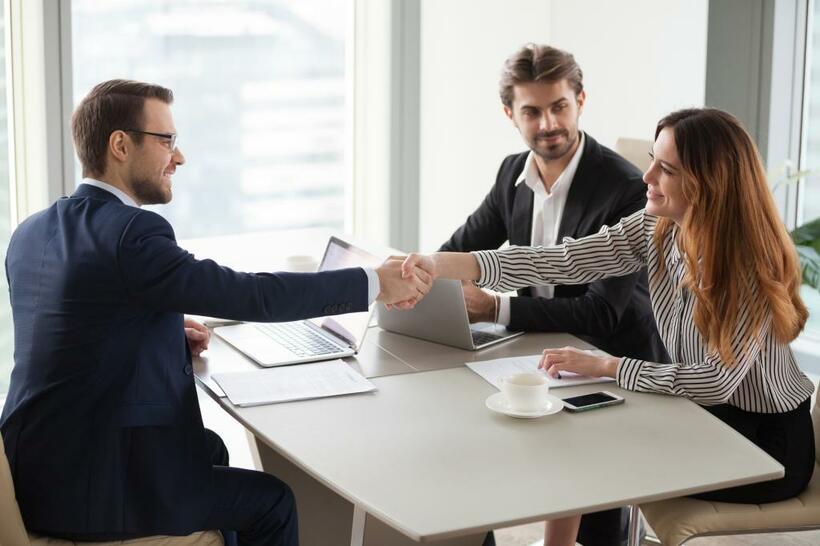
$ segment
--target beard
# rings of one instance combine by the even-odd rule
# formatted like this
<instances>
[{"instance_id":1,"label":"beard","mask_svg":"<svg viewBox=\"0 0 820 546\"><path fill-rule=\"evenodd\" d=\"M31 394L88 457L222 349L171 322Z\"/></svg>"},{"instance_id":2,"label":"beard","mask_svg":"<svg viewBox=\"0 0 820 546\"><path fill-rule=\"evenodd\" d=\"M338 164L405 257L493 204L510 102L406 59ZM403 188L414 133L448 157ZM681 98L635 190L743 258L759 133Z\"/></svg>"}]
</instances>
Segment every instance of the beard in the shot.
<instances>
[{"instance_id":1,"label":"beard","mask_svg":"<svg viewBox=\"0 0 820 546\"><path fill-rule=\"evenodd\" d=\"M171 191L162 183L161 179L152 179L145 177L133 179L130 185L137 202L143 205L147 205L166 204L171 201Z\"/></svg>"},{"instance_id":2,"label":"beard","mask_svg":"<svg viewBox=\"0 0 820 546\"><path fill-rule=\"evenodd\" d=\"M547 161L559 159L564 156L572 150L579 138L579 132L577 129L571 132L565 129L555 131L538 133L530 143L530 149L538 156ZM564 135L566 139L564 143L558 143L553 145L539 146L539 140L560 135Z\"/></svg>"}]
</instances>

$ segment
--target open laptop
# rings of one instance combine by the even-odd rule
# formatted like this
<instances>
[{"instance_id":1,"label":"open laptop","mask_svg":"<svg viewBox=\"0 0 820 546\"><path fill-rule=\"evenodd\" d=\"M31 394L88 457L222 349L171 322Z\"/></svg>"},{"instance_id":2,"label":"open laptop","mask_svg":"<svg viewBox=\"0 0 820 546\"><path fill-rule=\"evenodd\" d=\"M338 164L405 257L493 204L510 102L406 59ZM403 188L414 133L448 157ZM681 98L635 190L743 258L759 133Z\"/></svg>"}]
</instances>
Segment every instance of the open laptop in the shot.
<instances>
[{"instance_id":1,"label":"open laptop","mask_svg":"<svg viewBox=\"0 0 820 546\"><path fill-rule=\"evenodd\" d=\"M443 344L470 350L478 350L519 336L524 333L510 331L502 326L489 323L470 324L460 281L448 279L437 279L430 291L413 309L407 310L388 309L380 304L378 310L378 325L385 330Z\"/></svg>"},{"instance_id":2,"label":"open laptop","mask_svg":"<svg viewBox=\"0 0 820 546\"><path fill-rule=\"evenodd\" d=\"M217 335L262 366L269 367L327 360L352 356L358 352L364 339L375 303L367 311L282 323L243 323L213 328ZM336 237L330 237L318 271L327 271L345 268L366 266L377 267L382 260L363 250Z\"/></svg>"}]
</instances>

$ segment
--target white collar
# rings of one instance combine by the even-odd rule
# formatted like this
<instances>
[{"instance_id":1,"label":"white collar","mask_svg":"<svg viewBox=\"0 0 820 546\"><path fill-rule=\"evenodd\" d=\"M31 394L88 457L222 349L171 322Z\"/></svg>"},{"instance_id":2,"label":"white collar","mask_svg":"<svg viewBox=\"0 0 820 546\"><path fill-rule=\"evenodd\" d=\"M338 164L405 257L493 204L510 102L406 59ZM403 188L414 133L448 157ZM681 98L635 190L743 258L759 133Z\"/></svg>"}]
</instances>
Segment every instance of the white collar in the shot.
<instances>
[{"instance_id":1,"label":"white collar","mask_svg":"<svg viewBox=\"0 0 820 546\"><path fill-rule=\"evenodd\" d=\"M515 183L515 187L524 181L534 192L538 186L543 187L543 185L535 161L535 156L534 152L530 151L526 159L524 167L521 173ZM574 177L583 154L585 143L585 134L580 130L580 141L578 147L571 160L553 184L553 189L560 185L566 180L571 181Z\"/></svg>"},{"instance_id":2,"label":"white collar","mask_svg":"<svg viewBox=\"0 0 820 546\"><path fill-rule=\"evenodd\" d=\"M141 208L130 196L118 188L105 182L90 178L84 178L81 183L89 185L109 192L116 196L126 205L138 208Z\"/></svg>"}]
</instances>

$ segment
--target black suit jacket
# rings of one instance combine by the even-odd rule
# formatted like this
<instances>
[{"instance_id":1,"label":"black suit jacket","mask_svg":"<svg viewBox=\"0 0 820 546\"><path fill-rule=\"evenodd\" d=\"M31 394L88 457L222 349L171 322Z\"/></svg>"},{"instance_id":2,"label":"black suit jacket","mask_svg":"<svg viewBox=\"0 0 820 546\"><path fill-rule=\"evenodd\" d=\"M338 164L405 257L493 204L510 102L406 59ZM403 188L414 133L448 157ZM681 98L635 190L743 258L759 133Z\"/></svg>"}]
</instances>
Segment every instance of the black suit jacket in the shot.
<instances>
[{"instance_id":1,"label":"black suit jacket","mask_svg":"<svg viewBox=\"0 0 820 546\"><path fill-rule=\"evenodd\" d=\"M659 362L668 362L668 356L658 334L650 303L646 275L644 271L638 274L602 280L588 284L555 286L554 298L533 297L531 288L519 290L519 297L511 299L510 329L516 330L569 332L616 356L627 356ZM646 205L645 188L639 170L613 151L602 146L587 134L582 156L568 194L560 224L557 243L565 237L578 238L598 232L603 225L612 225ZM534 193L525 183L516 184L529 152L506 157L498 172L496 183L480 205L440 249L444 251L468 251L494 249L509 240L511 245L530 246L531 240Z\"/></svg>"},{"instance_id":2,"label":"black suit jacket","mask_svg":"<svg viewBox=\"0 0 820 546\"><path fill-rule=\"evenodd\" d=\"M257 321L283 321L334 313L367 310L367 275L359 268L312 274L252 274L235 272L210 260L198 260L177 245L171 225L156 213L127 206L107 191L83 184L71 198L64 198L20 224L10 240L6 262L14 324L15 363L0 425L23 518L28 529L46 534L107 533L186 534L201 528L203 519L212 509L213 472L197 399L190 355L183 330L183 313Z\"/></svg>"}]
</instances>

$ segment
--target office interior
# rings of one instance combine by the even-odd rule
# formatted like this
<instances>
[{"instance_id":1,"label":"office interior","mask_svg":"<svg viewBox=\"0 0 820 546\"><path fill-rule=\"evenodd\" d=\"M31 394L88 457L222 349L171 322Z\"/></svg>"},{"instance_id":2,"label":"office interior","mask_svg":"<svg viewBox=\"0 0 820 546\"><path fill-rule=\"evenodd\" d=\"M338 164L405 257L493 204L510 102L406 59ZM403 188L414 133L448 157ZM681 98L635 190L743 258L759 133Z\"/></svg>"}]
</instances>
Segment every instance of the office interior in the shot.
<instances>
[{"instance_id":1,"label":"office interior","mask_svg":"<svg viewBox=\"0 0 820 546\"><path fill-rule=\"evenodd\" d=\"M3 1L0 88L0 248L5 249L15 227L30 215L71 192L82 179L70 135L70 112L95 83L117 77L155 82L175 91L174 116L186 162L175 174L173 203L150 208L170 220L182 247L205 249L231 240L232 252L253 254L260 236L287 237L289 232L346 234L374 245L408 251L435 251L486 196L504 156L526 150L520 136L504 113L498 95L498 77L505 58L527 42L549 44L573 53L583 71L587 97L579 127L605 146L616 149L625 138L651 142L658 119L678 108L708 106L727 110L742 120L761 152L782 218L789 231L820 218L820 2L813 0L47 0ZM199 396L206 425L222 434L238 467L258 468L259 462L244 428L206 395ZM815 381L820 375L820 288L806 284L800 291L811 312L806 328L792 346L801 368ZM12 322L8 298L0 298L0 405L13 364ZM703 544L820 544L820 532L809 531L771 536L701 539ZM530 525L499 533L499 545L540 544L539 529ZM647 161L640 149L631 161ZM296 253L321 258L314 249Z\"/></svg>"}]
</instances>

